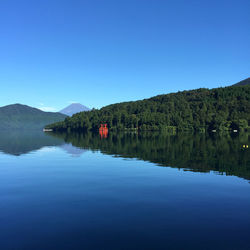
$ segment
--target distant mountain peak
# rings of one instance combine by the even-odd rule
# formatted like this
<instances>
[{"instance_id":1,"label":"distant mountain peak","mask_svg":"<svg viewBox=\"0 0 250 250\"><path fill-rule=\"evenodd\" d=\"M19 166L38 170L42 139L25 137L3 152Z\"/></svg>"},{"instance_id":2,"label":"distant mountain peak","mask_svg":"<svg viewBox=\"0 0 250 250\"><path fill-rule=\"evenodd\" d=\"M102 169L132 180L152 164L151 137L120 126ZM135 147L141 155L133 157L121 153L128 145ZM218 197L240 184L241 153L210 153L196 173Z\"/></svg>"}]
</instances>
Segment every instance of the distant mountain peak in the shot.
<instances>
[{"instance_id":1,"label":"distant mountain peak","mask_svg":"<svg viewBox=\"0 0 250 250\"><path fill-rule=\"evenodd\" d=\"M73 103L71 104L65 108L60 111L60 113L70 116L72 116L72 115L77 113L86 111L90 111L91 110L87 107L79 103Z\"/></svg>"}]
</instances>

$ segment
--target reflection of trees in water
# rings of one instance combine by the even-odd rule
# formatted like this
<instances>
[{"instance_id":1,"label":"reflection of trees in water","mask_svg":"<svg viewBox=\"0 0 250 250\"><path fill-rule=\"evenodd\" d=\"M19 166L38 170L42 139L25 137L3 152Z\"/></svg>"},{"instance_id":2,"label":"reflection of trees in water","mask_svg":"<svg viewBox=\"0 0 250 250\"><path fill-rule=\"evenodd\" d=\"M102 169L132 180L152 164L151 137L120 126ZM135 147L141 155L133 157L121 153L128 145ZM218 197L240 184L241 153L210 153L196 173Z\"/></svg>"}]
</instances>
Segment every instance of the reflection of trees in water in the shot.
<instances>
[{"instance_id":1,"label":"reflection of trees in water","mask_svg":"<svg viewBox=\"0 0 250 250\"><path fill-rule=\"evenodd\" d=\"M203 172L216 171L220 173L224 173L250 179L250 149L243 149L243 144L250 144L250 138L249 134L231 135L230 134L222 135L187 134L182 134L172 135L161 133L141 133L143 134L131 133L109 134L108 138L101 140L98 134L86 133L52 133L53 136L59 137L77 147L94 150L99 150L104 153L127 158L136 158L155 163L162 166L170 166L194 171Z\"/></svg>"}]
</instances>

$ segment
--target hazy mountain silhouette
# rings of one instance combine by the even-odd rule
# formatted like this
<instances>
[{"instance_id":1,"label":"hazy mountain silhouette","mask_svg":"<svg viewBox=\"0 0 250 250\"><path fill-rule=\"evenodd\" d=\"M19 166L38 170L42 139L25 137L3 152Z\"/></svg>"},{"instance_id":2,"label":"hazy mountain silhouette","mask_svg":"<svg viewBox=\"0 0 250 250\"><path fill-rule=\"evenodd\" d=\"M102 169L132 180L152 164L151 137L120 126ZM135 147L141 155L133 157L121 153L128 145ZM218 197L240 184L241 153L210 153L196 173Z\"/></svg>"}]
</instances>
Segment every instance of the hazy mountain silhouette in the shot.
<instances>
[{"instance_id":1,"label":"hazy mountain silhouette","mask_svg":"<svg viewBox=\"0 0 250 250\"><path fill-rule=\"evenodd\" d=\"M250 77L248 78L243 80L233 85L243 86L246 85L250 85Z\"/></svg>"},{"instance_id":2,"label":"hazy mountain silhouette","mask_svg":"<svg viewBox=\"0 0 250 250\"><path fill-rule=\"evenodd\" d=\"M65 108L60 111L60 113L64 114L65 115L72 116L74 114L85 111L89 111L91 110L87 107L79 103L73 103L71 104Z\"/></svg>"}]
</instances>

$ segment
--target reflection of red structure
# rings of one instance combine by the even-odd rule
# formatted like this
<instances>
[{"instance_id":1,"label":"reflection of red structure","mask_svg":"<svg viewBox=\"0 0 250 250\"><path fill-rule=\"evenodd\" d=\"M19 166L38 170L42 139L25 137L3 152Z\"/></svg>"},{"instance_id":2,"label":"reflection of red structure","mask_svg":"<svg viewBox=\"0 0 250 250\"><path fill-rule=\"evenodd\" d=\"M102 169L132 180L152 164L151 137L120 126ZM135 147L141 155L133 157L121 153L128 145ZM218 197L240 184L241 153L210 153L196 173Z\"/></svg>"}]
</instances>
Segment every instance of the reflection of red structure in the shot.
<instances>
[{"instance_id":1,"label":"reflection of red structure","mask_svg":"<svg viewBox=\"0 0 250 250\"><path fill-rule=\"evenodd\" d=\"M107 138L108 132L107 124L101 124L99 129L99 133L102 139L103 138Z\"/></svg>"}]
</instances>

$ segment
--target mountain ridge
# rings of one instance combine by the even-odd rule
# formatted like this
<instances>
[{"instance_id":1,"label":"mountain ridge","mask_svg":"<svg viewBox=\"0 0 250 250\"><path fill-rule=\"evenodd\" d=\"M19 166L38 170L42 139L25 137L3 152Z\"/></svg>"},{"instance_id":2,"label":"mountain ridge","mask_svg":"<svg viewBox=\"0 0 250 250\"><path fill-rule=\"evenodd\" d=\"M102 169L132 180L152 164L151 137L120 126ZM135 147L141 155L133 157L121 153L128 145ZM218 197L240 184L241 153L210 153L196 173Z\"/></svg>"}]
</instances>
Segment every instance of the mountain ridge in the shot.
<instances>
[{"instance_id":1,"label":"mountain ridge","mask_svg":"<svg viewBox=\"0 0 250 250\"><path fill-rule=\"evenodd\" d=\"M0 129L41 129L46 125L52 122L58 122L63 120L67 117L66 116L60 113L56 112L45 112L39 109L22 104L18 103L14 104L12 104L0 107Z\"/></svg>"},{"instance_id":2,"label":"mountain ridge","mask_svg":"<svg viewBox=\"0 0 250 250\"><path fill-rule=\"evenodd\" d=\"M241 86L250 85L250 77L248 78L247 78L233 85L234 86Z\"/></svg>"}]
</instances>

